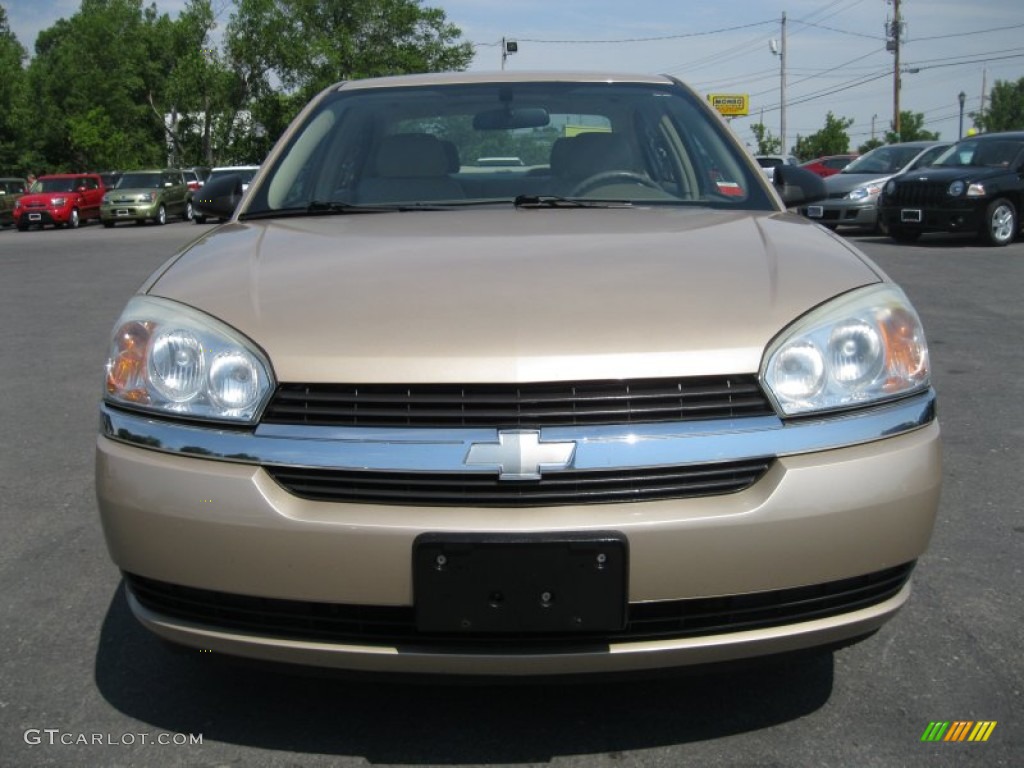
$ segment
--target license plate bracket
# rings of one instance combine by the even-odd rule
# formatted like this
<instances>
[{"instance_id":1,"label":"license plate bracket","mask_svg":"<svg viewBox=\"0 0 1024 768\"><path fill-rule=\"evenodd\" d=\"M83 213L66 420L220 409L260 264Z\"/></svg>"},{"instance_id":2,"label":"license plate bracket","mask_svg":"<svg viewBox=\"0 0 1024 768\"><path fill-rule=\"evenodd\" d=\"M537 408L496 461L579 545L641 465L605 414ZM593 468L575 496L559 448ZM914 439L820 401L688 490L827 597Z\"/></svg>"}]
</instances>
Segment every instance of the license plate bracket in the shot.
<instances>
[{"instance_id":1,"label":"license plate bracket","mask_svg":"<svg viewBox=\"0 0 1024 768\"><path fill-rule=\"evenodd\" d=\"M497 535L421 534L413 544L413 579L416 625L420 632L473 634L488 633L564 633L617 631L625 627L627 606L628 543L622 533L608 532L548 535Z\"/></svg>"},{"instance_id":2,"label":"license plate bracket","mask_svg":"<svg viewBox=\"0 0 1024 768\"><path fill-rule=\"evenodd\" d=\"M902 209L900 213L900 218L902 222L915 223L920 223L922 220L922 211L919 209Z\"/></svg>"},{"instance_id":3,"label":"license plate bracket","mask_svg":"<svg viewBox=\"0 0 1024 768\"><path fill-rule=\"evenodd\" d=\"M808 218L819 219L823 218L823 207L819 205L813 205L807 207L807 214L806 214Z\"/></svg>"}]
</instances>

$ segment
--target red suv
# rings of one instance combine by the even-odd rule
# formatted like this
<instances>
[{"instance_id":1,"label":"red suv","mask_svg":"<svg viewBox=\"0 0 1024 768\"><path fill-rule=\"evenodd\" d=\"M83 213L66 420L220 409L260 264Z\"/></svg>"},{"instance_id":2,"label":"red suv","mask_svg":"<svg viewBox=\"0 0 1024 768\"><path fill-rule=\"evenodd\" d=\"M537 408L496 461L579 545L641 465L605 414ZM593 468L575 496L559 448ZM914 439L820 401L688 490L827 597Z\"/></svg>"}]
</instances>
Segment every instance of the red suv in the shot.
<instances>
[{"instance_id":1,"label":"red suv","mask_svg":"<svg viewBox=\"0 0 1024 768\"><path fill-rule=\"evenodd\" d=\"M100 176L95 174L56 174L39 177L26 194L17 201L13 212L14 222L20 231L24 231L36 224L42 229L46 224L62 227L76 228L84 221L99 218L101 200L106 190Z\"/></svg>"}]
</instances>

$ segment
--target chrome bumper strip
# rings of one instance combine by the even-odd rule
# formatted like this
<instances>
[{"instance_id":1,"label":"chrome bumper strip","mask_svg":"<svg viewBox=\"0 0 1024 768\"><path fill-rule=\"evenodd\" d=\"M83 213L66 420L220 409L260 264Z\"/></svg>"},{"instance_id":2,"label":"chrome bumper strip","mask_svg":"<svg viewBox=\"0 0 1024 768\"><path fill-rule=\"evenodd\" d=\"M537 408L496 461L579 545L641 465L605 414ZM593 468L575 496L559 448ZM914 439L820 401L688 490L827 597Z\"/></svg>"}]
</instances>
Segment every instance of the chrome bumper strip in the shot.
<instances>
[{"instance_id":1,"label":"chrome bumper strip","mask_svg":"<svg viewBox=\"0 0 1024 768\"><path fill-rule=\"evenodd\" d=\"M497 443L499 430L492 428L362 428L261 425L252 430L238 430L169 421L101 405L101 433L112 440L166 453L248 464L379 471L494 473L494 467L465 463L473 444ZM935 393L930 390L920 395L864 410L785 422L774 416L743 419L653 424L544 428L538 430L540 442L576 442L576 447L567 470L605 469L687 465L802 454L863 444L921 428L935 419ZM556 474L558 470L546 470L544 474Z\"/></svg>"}]
</instances>

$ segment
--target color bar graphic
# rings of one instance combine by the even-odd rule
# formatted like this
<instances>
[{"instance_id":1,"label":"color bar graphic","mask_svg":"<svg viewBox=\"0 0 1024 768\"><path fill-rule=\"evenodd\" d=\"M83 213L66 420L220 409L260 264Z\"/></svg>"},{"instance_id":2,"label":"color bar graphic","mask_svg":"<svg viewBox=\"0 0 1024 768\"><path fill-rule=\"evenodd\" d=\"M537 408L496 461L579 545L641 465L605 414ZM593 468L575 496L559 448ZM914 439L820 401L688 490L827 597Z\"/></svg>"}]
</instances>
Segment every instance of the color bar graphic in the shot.
<instances>
[{"instance_id":1,"label":"color bar graphic","mask_svg":"<svg viewBox=\"0 0 1024 768\"><path fill-rule=\"evenodd\" d=\"M921 742L935 742L939 741L952 742L961 742L965 741L978 742L988 741L998 721L931 721L921 737Z\"/></svg>"}]
</instances>

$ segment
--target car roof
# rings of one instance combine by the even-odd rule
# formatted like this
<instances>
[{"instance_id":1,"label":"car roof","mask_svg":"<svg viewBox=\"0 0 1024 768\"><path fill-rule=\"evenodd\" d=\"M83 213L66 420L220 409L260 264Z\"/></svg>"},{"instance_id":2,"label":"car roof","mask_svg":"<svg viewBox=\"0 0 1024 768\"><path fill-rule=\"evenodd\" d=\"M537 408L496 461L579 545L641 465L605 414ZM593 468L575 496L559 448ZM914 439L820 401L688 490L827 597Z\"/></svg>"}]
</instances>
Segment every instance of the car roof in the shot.
<instances>
[{"instance_id":1,"label":"car roof","mask_svg":"<svg viewBox=\"0 0 1024 768\"><path fill-rule=\"evenodd\" d=\"M964 136L960 141L973 140L1024 140L1024 131L1007 131L1005 132L1000 132L976 134L972 136Z\"/></svg>"},{"instance_id":2,"label":"car roof","mask_svg":"<svg viewBox=\"0 0 1024 768\"><path fill-rule=\"evenodd\" d=\"M535 71L496 72L468 72L464 71L391 76L339 82L333 88L348 90L367 88L465 84L490 84L504 82L559 82L586 83L641 83L666 85L677 84L676 80L666 75L659 75L613 72Z\"/></svg>"}]
</instances>

